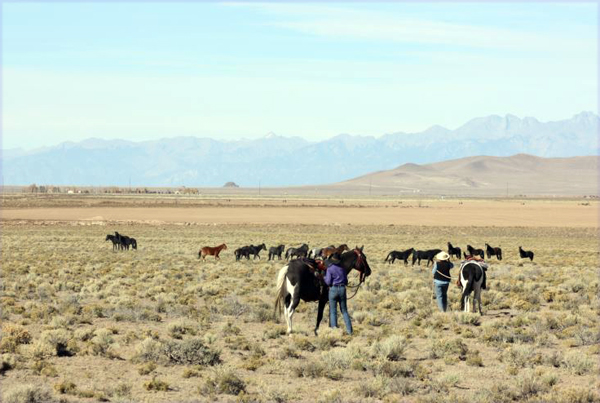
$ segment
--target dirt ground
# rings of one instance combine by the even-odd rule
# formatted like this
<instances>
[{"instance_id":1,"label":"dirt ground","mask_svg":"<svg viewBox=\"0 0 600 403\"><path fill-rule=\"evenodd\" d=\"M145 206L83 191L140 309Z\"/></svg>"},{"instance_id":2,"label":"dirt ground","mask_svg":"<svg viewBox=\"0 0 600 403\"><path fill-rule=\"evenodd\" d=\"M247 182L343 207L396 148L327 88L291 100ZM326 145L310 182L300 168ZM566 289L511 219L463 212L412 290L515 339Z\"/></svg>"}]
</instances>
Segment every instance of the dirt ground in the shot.
<instances>
[{"instance_id":1,"label":"dirt ground","mask_svg":"<svg viewBox=\"0 0 600 403\"><path fill-rule=\"evenodd\" d=\"M472 226L577 227L599 227L598 203L579 200L450 200L320 199L303 200L295 199L196 199L184 198L180 200L166 197L145 198L88 198L82 199L70 198L58 199L49 197L30 199L25 204L14 199L5 199L1 214L3 220L93 221L156 223L237 224L326 224L379 225Z\"/></svg>"}]
</instances>

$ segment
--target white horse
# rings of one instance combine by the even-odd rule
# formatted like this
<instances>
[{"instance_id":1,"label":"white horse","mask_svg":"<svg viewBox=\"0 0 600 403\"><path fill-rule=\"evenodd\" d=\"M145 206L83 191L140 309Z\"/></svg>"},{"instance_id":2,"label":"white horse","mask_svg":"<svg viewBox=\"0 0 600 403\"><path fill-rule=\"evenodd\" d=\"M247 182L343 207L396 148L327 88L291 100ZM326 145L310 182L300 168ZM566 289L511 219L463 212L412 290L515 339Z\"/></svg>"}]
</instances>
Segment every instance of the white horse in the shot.
<instances>
[{"instance_id":1,"label":"white horse","mask_svg":"<svg viewBox=\"0 0 600 403\"><path fill-rule=\"evenodd\" d=\"M465 312L477 312L476 302L478 305L479 312L482 316L481 301L481 291L484 286L486 273L484 269L487 269L487 265L483 262L471 261L467 261L461 265L460 272L460 283L463 290L461 300L461 310ZM472 291L474 295L471 299L471 295ZM472 304L472 311L471 308L471 302Z\"/></svg>"}]
</instances>

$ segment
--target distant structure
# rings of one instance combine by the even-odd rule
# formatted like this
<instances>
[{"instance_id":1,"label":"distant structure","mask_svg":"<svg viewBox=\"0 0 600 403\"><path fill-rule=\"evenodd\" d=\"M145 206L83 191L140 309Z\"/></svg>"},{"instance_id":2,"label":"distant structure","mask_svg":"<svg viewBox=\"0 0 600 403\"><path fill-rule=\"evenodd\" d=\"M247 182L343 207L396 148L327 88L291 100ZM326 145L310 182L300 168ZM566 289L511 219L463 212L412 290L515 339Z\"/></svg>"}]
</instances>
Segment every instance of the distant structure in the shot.
<instances>
[{"instance_id":1,"label":"distant structure","mask_svg":"<svg viewBox=\"0 0 600 403\"><path fill-rule=\"evenodd\" d=\"M224 184L223 187L230 188L239 188L239 184L238 186L235 182L228 182Z\"/></svg>"}]
</instances>

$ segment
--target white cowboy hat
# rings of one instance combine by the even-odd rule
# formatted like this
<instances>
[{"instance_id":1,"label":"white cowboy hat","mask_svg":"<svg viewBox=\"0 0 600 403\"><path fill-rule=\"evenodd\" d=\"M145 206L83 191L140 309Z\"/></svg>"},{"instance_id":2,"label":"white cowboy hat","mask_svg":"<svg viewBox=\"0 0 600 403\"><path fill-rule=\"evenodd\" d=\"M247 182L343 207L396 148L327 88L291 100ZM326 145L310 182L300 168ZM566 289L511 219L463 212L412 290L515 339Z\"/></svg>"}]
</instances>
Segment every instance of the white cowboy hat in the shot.
<instances>
[{"instance_id":1,"label":"white cowboy hat","mask_svg":"<svg viewBox=\"0 0 600 403\"><path fill-rule=\"evenodd\" d=\"M448 253L441 251L443 252L439 252L435 257L436 260L441 261L449 260L450 257Z\"/></svg>"}]
</instances>

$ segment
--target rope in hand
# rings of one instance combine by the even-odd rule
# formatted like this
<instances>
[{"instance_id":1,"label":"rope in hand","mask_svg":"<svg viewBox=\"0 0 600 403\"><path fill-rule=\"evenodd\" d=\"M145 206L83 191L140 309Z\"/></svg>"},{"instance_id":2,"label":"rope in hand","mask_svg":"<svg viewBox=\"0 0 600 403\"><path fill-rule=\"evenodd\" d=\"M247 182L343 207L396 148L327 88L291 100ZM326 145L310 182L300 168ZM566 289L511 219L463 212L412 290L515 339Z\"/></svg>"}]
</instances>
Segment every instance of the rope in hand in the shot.
<instances>
[{"instance_id":1,"label":"rope in hand","mask_svg":"<svg viewBox=\"0 0 600 403\"><path fill-rule=\"evenodd\" d=\"M349 285L345 286L348 288L354 288L356 289L351 297L347 298L347 300L349 300L353 298L357 293L359 289L363 282L361 277L359 274L359 282L358 284L353 286Z\"/></svg>"}]
</instances>

